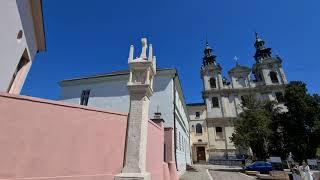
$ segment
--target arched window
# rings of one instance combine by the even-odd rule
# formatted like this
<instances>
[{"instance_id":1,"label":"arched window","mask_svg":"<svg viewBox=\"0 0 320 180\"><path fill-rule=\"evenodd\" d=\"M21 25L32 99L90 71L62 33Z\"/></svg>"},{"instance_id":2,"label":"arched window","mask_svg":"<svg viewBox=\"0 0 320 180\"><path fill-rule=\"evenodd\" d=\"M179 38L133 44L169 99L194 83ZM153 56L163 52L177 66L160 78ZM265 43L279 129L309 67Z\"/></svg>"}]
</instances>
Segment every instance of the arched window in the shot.
<instances>
[{"instance_id":1,"label":"arched window","mask_svg":"<svg viewBox=\"0 0 320 180\"><path fill-rule=\"evenodd\" d=\"M196 126L196 133L202 133L202 125L198 123Z\"/></svg>"},{"instance_id":2,"label":"arched window","mask_svg":"<svg viewBox=\"0 0 320 180\"><path fill-rule=\"evenodd\" d=\"M219 106L219 102L218 97L212 97L212 108L218 108Z\"/></svg>"},{"instance_id":3,"label":"arched window","mask_svg":"<svg viewBox=\"0 0 320 180\"><path fill-rule=\"evenodd\" d=\"M212 88L216 88L216 82L215 78L211 77L213 78L210 78L210 87Z\"/></svg>"},{"instance_id":4,"label":"arched window","mask_svg":"<svg viewBox=\"0 0 320 180\"><path fill-rule=\"evenodd\" d=\"M195 131L195 128L193 124L191 127L191 130L192 132Z\"/></svg>"},{"instance_id":5,"label":"arched window","mask_svg":"<svg viewBox=\"0 0 320 180\"><path fill-rule=\"evenodd\" d=\"M202 140L200 139L198 139L198 142L202 142Z\"/></svg>"},{"instance_id":6,"label":"arched window","mask_svg":"<svg viewBox=\"0 0 320 180\"><path fill-rule=\"evenodd\" d=\"M271 71L269 75L270 75L270 80L271 78L272 83L279 83L277 75L277 73L273 71Z\"/></svg>"}]
</instances>

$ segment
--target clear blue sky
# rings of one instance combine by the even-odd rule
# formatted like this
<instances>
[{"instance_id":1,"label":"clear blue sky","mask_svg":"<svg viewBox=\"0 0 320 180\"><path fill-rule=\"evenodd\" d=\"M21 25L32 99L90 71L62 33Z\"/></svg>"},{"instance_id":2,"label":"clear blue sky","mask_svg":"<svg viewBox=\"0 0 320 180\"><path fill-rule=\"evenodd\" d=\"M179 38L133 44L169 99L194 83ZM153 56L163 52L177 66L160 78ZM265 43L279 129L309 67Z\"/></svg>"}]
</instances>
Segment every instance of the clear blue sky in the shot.
<instances>
[{"instance_id":1,"label":"clear blue sky","mask_svg":"<svg viewBox=\"0 0 320 180\"><path fill-rule=\"evenodd\" d=\"M206 34L210 45L217 56L217 61L221 64L225 75L229 69L235 65L233 57L238 55L240 64L250 66L255 62L253 58L254 52L254 31L257 31L266 42L266 46L271 47L274 55L279 54L283 60L283 66L288 80L301 80L306 82L311 93L319 93L320 61L320 0L270 0L266 1L254 0L129 0L109 0L92 0L88 1L80 0L43 0L43 11L45 24L47 51L37 55L23 89L22 94L38 97L53 99L58 99L60 91L58 83L61 80L76 77L127 69L127 61L130 44L140 45L140 37L147 37L154 47L154 53L157 57L158 67L177 67L182 84L185 97L188 103L201 101L202 82L199 74Z\"/></svg>"}]
</instances>

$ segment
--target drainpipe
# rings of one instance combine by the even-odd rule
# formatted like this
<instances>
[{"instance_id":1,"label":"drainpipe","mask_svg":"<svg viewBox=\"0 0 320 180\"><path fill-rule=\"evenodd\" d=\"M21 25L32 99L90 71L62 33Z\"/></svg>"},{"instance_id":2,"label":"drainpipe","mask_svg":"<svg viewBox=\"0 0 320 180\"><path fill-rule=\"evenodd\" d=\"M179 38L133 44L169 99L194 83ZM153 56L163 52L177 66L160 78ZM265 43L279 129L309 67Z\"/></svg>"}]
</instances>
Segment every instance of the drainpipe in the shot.
<instances>
[{"instance_id":1,"label":"drainpipe","mask_svg":"<svg viewBox=\"0 0 320 180\"><path fill-rule=\"evenodd\" d=\"M177 158L176 151L177 147L175 146L177 146L176 137L176 125L175 110L176 97L175 90L175 78L177 77L177 73L175 73L173 80L173 96L174 94L173 107L174 107L173 110L173 115L174 129L173 127L174 133L174 150L175 162L177 171L179 170L178 167L177 162Z\"/></svg>"}]
</instances>

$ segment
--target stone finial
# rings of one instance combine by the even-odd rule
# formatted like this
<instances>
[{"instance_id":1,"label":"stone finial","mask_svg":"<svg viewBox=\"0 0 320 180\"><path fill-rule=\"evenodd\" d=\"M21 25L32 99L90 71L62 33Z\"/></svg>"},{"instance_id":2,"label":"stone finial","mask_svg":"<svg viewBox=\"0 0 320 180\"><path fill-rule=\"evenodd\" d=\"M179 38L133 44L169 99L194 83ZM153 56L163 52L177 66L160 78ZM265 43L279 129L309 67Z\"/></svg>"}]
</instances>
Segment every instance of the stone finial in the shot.
<instances>
[{"instance_id":1,"label":"stone finial","mask_svg":"<svg viewBox=\"0 0 320 180\"><path fill-rule=\"evenodd\" d=\"M132 46L131 44L130 48L128 60L129 62L133 60L134 48L133 44Z\"/></svg>"},{"instance_id":2,"label":"stone finial","mask_svg":"<svg viewBox=\"0 0 320 180\"><path fill-rule=\"evenodd\" d=\"M142 46L142 50L141 53L140 58L145 59L147 59L147 38L142 38L141 41Z\"/></svg>"},{"instance_id":3,"label":"stone finial","mask_svg":"<svg viewBox=\"0 0 320 180\"><path fill-rule=\"evenodd\" d=\"M149 57L148 55L148 61L152 61L153 59L153 53L152 44L149 44L149 55L148 53Z\"/></svg>"}]
</instances>

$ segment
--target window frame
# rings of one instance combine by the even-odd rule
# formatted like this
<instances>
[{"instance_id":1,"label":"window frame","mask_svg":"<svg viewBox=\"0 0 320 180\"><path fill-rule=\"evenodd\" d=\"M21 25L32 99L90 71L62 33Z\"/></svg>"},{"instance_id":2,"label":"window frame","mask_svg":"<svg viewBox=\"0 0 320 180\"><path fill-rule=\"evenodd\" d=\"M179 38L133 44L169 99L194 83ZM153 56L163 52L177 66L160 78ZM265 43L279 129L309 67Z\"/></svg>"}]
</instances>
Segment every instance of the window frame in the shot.
<instances>
[{"instance_id":1,"label":"window frame","mask_svg":"<svg viewBox=\"0 0 320 180\"><path fill-rule=\"evenodd\" d=\"M200 118L200 112L198 111L196 112L195 113L195 118Z\"/></svg>"},{"instance_id":2,"label":"window frame","mask_svg":"<svg viewBox=\"0 0 320 180\"><path fill-rule=\"evenodd\" d=\"M87 106L89 101L91 90L89 89L85 89L87 90L82 90L82 92L80 98L80 105L82 105Z\"/></svg>"},{"instance_id":3,"label":"window frame","mask_svg":"<svg viewBox=\"0 0 320 180\"><path fill-rule=\"evenodd\" d=\"M210 88L217 88L217 85L216 78L212 77L209 79L209 82Z\"/></svg>"},{"instance_id":4,"label":"window frame","mask_svg":"<svg viewBox=\"0 0 320 180\"><path fill-rule=\"evenodd\" d=\"M269 74L270 79L273 84L278 84L280 82L277 73L278 75L278 73L274 71L270 71Z\"/></svg>"},{"instance_id":5,"label":"window frame","mask_svg":"<svg viewBox=\"0 0 320 180\"><path fill-rule=\"evenodd\" d=\"M196 134L202 134L203 132L203 128L201 124L199 123L197 123L196 126Z\"/></svg>"},{"instance_id":6,"label":"window frame","mask_svg":"<svg viewBox=\"0 0 320 180\"><path fill-rule=\"evenodd\" d=\"M211 102L212 108L220 108L219 98L214 96L214 97L211 98Z\"/></svg>"}]
</instances>

